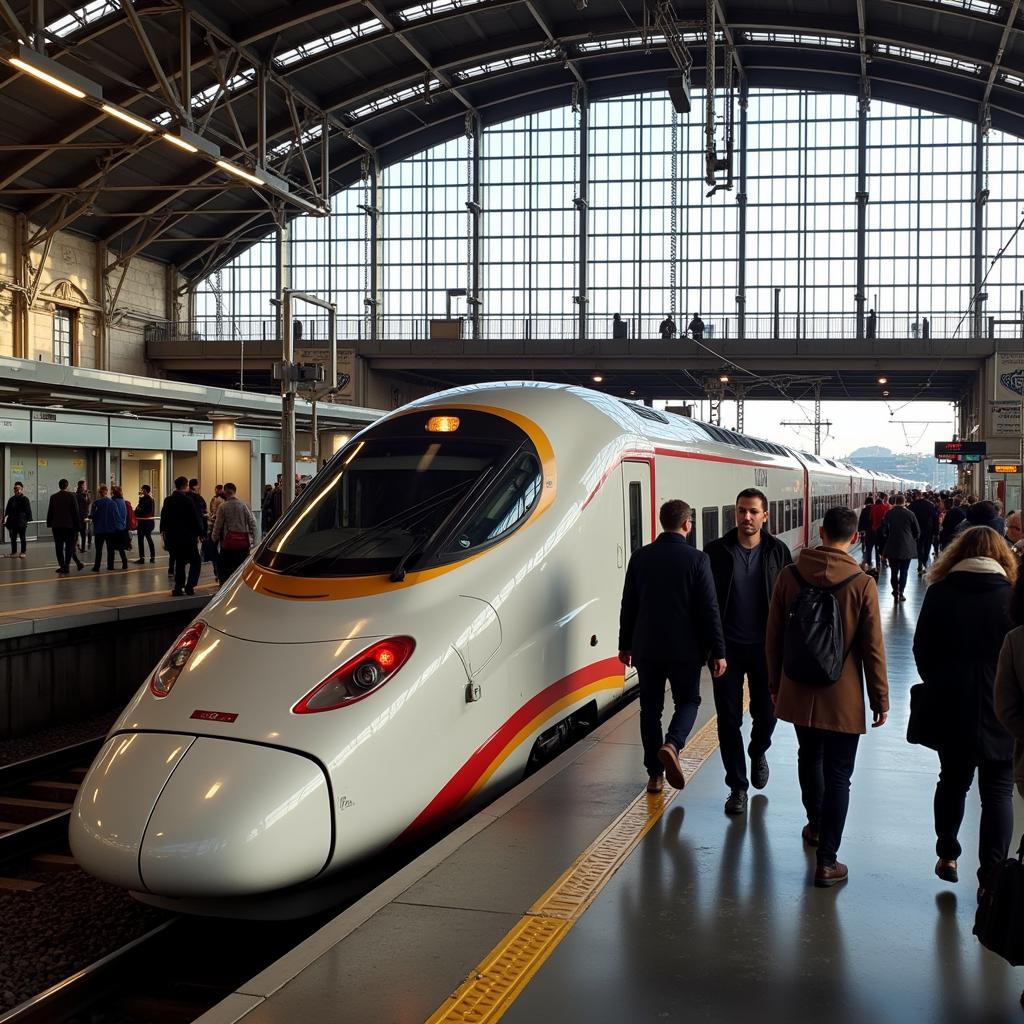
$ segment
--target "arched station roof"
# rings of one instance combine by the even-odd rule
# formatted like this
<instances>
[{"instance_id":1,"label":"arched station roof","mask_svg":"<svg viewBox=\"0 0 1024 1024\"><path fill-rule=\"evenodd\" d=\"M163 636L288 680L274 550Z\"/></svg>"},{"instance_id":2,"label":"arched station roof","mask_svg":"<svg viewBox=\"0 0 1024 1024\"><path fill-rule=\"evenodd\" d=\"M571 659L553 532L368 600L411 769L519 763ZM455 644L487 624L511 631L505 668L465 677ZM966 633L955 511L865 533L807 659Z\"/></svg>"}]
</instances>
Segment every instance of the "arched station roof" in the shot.
<instances>
[{"instance_id":1,"label":"arched station roof","mask_svg":"<svg viewBox=\"0 0 1024 1024\"><path fill-rule=\"evenodd\" d=\"M119 258L142 254L174 264L189 278L201 278L274 228L275 219L323 205L325 197L359 180L366 157L385 166L466 131L467 112L484 125L570 103L576 85L592 100L664 88L678 66L640 0L218 0L216 5L185 0L143 0L128 8L119 0L0 0L0 57L44 51L50 72L86 83L84 104L0 60L0 204L50 228L69 227L105 242ZM727 45L734 50L738 78L751 87L781 87L869 95L974 121L987 116L993 127L1024 137L1024 25L1018 0L715 0L719 28L718 69ZM704 84L706 11L703 0L673 0L674 22L692 53L694 87ZM252 171L266 152L264 186L254 188L214 160ZM102 110L104 103L157 128L148 132ZM163 139L164 130L201 147L192 153ZM37 6L45 9L45 26L31 24ZM325 156L329 170L326 189L322 178Z\"/></svg>"}]
</instances>

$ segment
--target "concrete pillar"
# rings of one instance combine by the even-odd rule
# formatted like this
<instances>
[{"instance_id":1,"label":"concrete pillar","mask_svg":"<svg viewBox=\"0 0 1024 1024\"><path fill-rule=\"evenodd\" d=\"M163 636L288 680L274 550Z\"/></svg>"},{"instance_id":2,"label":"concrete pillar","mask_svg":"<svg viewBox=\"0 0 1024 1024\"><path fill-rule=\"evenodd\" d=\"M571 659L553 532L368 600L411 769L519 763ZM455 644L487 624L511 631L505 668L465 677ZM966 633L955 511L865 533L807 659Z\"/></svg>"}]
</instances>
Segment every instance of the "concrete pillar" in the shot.
<instances>
[{"instance_id":1,"label":"concrete pillar","mask_svg":"<svg viewBox=\"0 0 1024 1024\"><path fill-rule=\"evenodd\" d=\"M95 362L98 369L108 370L110 366L110 333L107 288L107 273L106 268L108 251L105 243L99 240L96 244L95 259L95 278L96 300L99 307L96 326L96 341Z\"/></svg>"},{"instance_id":2,"label":"concrete pillar","mask_svg":"<svg viewBox=\"0 0 1024 1024\"><path fill-rule=\"evenodd\" d=\"M29 313L27 289L30 285L27 242L28 232L28 223L25 215L17 214L14 219L13 275L15 288L12 292L13 344L13 357L23 359L28 358L29 340Z\"/></svg>"},{"instance_id":3,"label":"concrete pillar","mask_svg":"<svg viewBox=\"0 0 1024 1024\"><path fill-rule=\"evenodd\" d=\"M212 418L212 436L213 440L236 440L236 422L234 418L230 417L218 417L216 416Z\"/></svg>"}]
</instances>

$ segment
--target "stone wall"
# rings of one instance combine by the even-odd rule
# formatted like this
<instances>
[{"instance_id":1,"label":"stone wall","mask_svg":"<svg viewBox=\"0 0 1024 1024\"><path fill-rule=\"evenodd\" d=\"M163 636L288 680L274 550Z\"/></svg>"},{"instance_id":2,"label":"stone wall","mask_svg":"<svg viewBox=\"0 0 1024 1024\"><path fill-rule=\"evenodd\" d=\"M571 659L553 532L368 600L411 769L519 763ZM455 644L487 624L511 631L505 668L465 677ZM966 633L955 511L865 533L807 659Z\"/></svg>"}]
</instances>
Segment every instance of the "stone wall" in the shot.
<instances>
[{"instance_id":1,"label":"stone wall","mask_svg":"<svg viewBox=\"0 0 1024 1024\"><path fill-rule=\"evenodd\" d=\"M98 260L100 249L94 240L66 231L55 236L42 268L37 297L28 315L27 357L34 360L54 361L54 310L60 307L74 310L74 363L92 369L102 364ZM164 264L137 257L131 264L119 294L108 333L109 367L113 371L147 375L150 371L145 361L144 324L155 319L166 319L173 315L167 308L167 270ZM15 215L0 209L0 284L16 281L15 254ZM15 355L14 301L11 290L0 287L0 355ZM38 268L44 247L33 247L30 257L34 268ZM113 288L121 276L117 271L109 279ZM29 236L36 229L29 224Z\"/></svg>"}]
</instances>

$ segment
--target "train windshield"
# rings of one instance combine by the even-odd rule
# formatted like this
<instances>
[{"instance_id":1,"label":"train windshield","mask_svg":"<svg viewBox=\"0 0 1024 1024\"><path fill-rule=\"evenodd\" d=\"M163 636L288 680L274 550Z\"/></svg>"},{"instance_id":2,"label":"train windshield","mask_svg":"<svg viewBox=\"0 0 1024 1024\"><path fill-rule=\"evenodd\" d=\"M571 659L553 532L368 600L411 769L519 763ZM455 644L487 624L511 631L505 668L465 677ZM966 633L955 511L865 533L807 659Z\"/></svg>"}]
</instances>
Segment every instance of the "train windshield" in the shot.
<instances>
[{"instance_id":1,"label":"train windshield","mask_svg":"<svg viewBox=\"0 0 1024 1024\"><path fill-rule=\"evenodd\" d=\"M418 417L397 432L392 420L377 437L372 430L353 443L313 481L256 556L258 564L289 575L336 577L388 573L400 566L409 570L464 555L467 548L476 547L509 531L524 518L540 493L540 465L526 436L510 436L507 429L491 431L492 437L449 433L408 435L410 424L421 428L427 417Z\"/></svg>"}]
</instances>

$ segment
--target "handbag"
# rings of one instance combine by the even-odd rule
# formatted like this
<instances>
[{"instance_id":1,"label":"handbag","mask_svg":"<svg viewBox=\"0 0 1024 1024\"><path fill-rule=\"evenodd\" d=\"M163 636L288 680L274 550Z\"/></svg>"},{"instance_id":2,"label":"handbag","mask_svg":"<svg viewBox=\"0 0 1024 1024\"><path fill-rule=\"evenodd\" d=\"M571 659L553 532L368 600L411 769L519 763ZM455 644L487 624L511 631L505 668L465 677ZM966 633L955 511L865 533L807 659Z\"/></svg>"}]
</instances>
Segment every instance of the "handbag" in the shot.
<instances>
[{"instance_id":1,"label":"handbag","mask_svg":"<svg viewBox=\"0 0 1024 1024\"><path fill-rule=\"evenodd\" d=\"M227 551L247 551L250 545L248 532L227 530L221 540L221 549Z\"/></svg>"},{"instance_id":2,"label":"handbag","mask_svg":"<svg viewBox=\"0 0 1024 1024\"><path fill-rule=\"evenodd\" d=\"M934 750L938 750L943 732L935 702L935 694L923 683L918 683L910 687L910 712L907 728L907 741L912 744L922 745Z\"/></svg>"},{"instance_id":3,"label":"handbag","mask_svg":"<svg viewBox=\"0 0 1024 1024\"><path fill-rule=\"evenodd\" d=\"M1023 836L1015 858L1008 858L993 870L977 910L973 932L983 946L1015 966L1024 965L1024 838Z\"/></svg>"}]
</instances>

